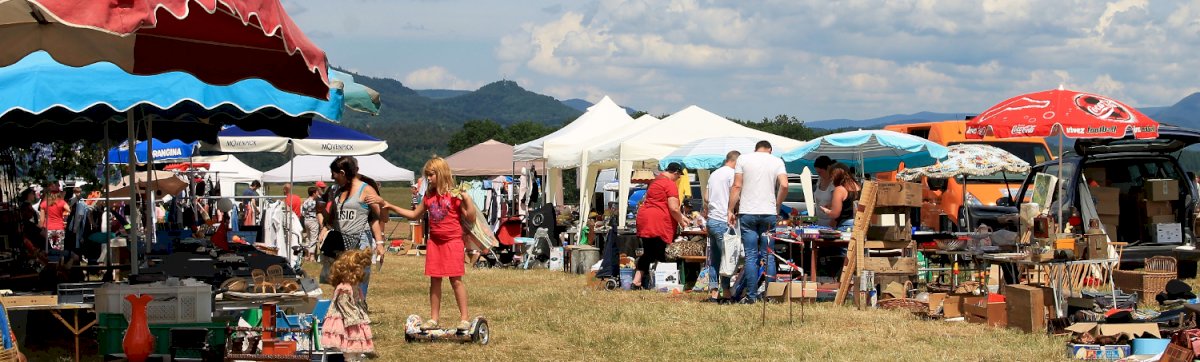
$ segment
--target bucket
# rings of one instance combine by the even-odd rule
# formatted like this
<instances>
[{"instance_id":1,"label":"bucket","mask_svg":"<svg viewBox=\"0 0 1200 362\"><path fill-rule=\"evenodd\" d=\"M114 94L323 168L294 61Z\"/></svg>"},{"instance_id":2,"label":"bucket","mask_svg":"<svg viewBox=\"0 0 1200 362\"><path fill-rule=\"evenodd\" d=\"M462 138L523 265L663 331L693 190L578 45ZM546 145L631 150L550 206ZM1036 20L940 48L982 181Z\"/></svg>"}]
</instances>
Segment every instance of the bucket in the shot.
<instances>
[{"instance_id":1,"label":"bucket","mask_svg":"<svg viewBox=\"0 0 1200 362\"><path fill-rule=\"evenodd\" d=\"M620 271L620 278L621 288L624 290L630 290L632 287L633 278L635 273L635 269L625 268L621 268Z\"/></svg>"},{"instance_id":2,"label":"bucket","mask_svg":"<svg viewBox=\"0 0 1200 362\"><path fill-rule=\"evenodd\" d=\"M599 261L600 257L600 249L588 246L580 246L572 249L570 259L571 265L569 270L573 273L578 274L585 274L590 271L591 267Z\"/></svg>"},{"instance_id":3,"label":"bucket","mask_svg":"<svg viewBox=\"0 0 1200 362\"><path fill-rule=\"evenodd\" d=\"M1132 341L1132 353L1142 355L1156 355L1165 351L1170 342L1170 339L1154 338L1137 338Z\"/></svg>"}]
</instances>

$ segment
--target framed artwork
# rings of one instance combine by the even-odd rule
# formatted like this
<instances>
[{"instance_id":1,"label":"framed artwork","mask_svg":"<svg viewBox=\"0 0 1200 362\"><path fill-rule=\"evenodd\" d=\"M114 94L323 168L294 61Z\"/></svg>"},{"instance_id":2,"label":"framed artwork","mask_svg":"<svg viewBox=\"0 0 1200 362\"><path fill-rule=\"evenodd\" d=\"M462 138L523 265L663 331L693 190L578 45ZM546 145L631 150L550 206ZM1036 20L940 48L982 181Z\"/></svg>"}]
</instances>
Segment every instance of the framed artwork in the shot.
<instances>
[{"instance_id":1,"label":"framed artwork","mask_svg":"<svg viewBox=\"0 0 1200 362\"><path fill-rule=\"evenodd\" d=\"M1036 204L1044 211L1050 209L1050 203L1057 188L1058 179L1056 176L1045 173L1037 173L1034 178L1033 190L1030 201Z\"/></svg>"}]
</instances>

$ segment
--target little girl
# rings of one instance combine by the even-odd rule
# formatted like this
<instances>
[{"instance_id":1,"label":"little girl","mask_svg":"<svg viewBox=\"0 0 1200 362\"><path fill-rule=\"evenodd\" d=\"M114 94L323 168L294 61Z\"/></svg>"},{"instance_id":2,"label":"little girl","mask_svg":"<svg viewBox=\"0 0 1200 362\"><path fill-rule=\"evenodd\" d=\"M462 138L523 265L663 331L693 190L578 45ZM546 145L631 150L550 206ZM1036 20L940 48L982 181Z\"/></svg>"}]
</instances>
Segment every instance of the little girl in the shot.
<instances>
[{"instance_id":1,"label":"little girl","mask_svg":"<svg viewBox=\"0 0 1200 362\"><path fill-rule=\"evenodd\" d=\"M343 352L347 361L361 360L363 354L374 354L374 349L369 318L362 305L357 287L364 277L364 269L370 267L371 255L369 251L362 250L346 251L333 263L330 273L330 283L336 286L331 306L325 317L321 332L321 344L326 348Z\"/></svg>"},{"instance_id":2,"label":"little girl","mask_svg":"<svg viewBox=\"0 0 1200 362\"><path fill-rule=\"evenodd\" d=\"M463 223L475 223L474 216L477 212L473 203L466 193L454 191L454 179L449 166L444 159L435 156L425 164L423 171L428 183L428 189L422 201L411 210L388 204L385 200L369 196L366 201L378 203L381 207L396 213L410 220L420 220L428 211L429 217L429 240L427 244L425 274L430 277L430 288L431 318L422 324L422 329L437 329L440 310L442 279L449 277L459 311L460 321L457 325L458 330L464 331L469 329L466 287L462 277L465 273L465 245L463 239Z\"/></svg>"}]
</instances>

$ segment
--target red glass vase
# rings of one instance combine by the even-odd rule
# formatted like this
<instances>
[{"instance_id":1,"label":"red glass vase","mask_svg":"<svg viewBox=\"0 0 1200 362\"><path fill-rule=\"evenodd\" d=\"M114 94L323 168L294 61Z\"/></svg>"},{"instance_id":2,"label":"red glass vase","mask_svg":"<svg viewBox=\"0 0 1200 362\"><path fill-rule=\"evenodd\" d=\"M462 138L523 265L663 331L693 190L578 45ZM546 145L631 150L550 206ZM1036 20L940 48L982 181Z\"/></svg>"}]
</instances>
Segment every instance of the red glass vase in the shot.
<instances>
[{"instance_id":1,"label":"red glass vase","mask_svg":"<svg viewBox=\"0 0 1200 362\"><path fill-rule=\"evenodd\" d=\"M153 296L149 295L136 295L131 294L124 297L131 303L131 318L123 340L123 349L127 360L131 362L145 362L154 349L154 338L150 331L147 320L146 309L149 302L153 300Z\"/></svg>"}]
</instances>

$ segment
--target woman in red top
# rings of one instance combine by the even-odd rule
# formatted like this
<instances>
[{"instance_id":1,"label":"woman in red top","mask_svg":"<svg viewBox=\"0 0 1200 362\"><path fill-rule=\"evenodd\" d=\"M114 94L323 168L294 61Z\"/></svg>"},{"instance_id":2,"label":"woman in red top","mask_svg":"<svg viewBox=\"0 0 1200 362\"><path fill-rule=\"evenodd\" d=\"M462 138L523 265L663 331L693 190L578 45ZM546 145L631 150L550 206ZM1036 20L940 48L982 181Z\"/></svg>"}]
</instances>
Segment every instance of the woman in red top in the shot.
<instances>
[{"instance_id":1,"label":"woman in red top","mask_svg":"<svg viewBox=\"0 0 1200 362\"><path fill-rule=\"evenodd\" d=\"M46 194L40 206L41 213L39 223L46 231L46 238L48 246L47 251L61 252L64 250L65 228L64 218L70 211L70 207L62 198L61 191L57 183L51 183L47 188Z\"/></svg>"},{"instance_id":2,"label":"woman in red top","mask_svg":"<svg viewBox=\"0 0 1200 362\"><path fill-rule=\"evenodd\" d=\"M676 226L683 227L688 223L680 211L680 203L676 181L682 172L682 166L677 163L670 163L664 171L659 174L647 189L643 204L638 210L637 219L637 234L642 243L643 255L637 259L636 270L633 282L633 288L642 288L642 278L648 272L650 263L665 261L665 247L674 240L676 232Z\"/></svg>"}]
</instances>

